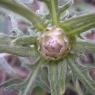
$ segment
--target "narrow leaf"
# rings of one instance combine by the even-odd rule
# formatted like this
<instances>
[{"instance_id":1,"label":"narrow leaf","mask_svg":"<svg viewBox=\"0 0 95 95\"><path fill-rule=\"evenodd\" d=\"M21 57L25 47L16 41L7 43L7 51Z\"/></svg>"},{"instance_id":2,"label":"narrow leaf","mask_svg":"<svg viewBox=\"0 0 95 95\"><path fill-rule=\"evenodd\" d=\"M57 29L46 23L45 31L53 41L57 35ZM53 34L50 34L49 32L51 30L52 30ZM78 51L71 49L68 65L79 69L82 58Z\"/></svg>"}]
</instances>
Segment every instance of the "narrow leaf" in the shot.
<instances>
[{"instance_id":1,"label":"narrow leaf","mask_svg":"<svg viewBox=\"0 0 95 95\"><path fill-rule=\"evenodd\" d=\"M35 35L31 36L25 36L19 37L13 40L12 43L15 45L25 45L23 46L31 45L36 43L37 36L33 36Z\"/></svg>"},{"instance_id":2,"label":"narrow leaf","mask_svg":"<svg viewBox=\"0 0 95 95\"><path fill-rule=\"evenodd\" d=\"M65 11L73 4L73 0L67 0L67 1L63 6L59 6L59 14L63 13Z\"/></svg>"},{"instance_id":3,"label":"narrow leaf","mask_svg":"<svg viewBox=\"0 0 95 95\"><path fill-rule=\"evenodd\" d=\"M25 89L22 94L24 95L28 95L28 93L34 89L32 87L34 83L39 71L42 64L41 59L39 59L38 61L37 59L37 64L38 64L36 68L35 69L34 71L33 69L33 73L32 71L26 81L26 85Z\"/></svg>"},{"instance_id":4,"label":"narrow leaf","mask_svg":"<svg viewBox=\"0 0 95 95\"><path fill-rule=\"evenodd\" d=\"M15 46L9 45L11 46L7 45L0 45L0 53L10 53L16 55L25 57L30 56L32 56L32 53L34 53L34 49L29 47L21 47Z\"/></svg>"},{"instance_id":5,"label":"narrow leaf","mask_svg":"<svg viewBox=\"0 0 95 95\"><path fill-rule=\"evenodd\" d=\"M93 13L94 14L90 14L82 16L76 17L66 20L59 25L63 28L63 29L66 33L67 32L68 35L75 35L76 34L77 35L90 29L94 27L95 27L95 14Z\"/></svg>"},{"instance_id":6,"label":"narrow leaf","mask_svg":"<svg viewBox=\"0 0 95 95\"><path fill-rule=\"evenodd\" d=\"M0 88L3 87L3 88L7 88L13 85L15 85L21 83L23 81L21 79L15 78L16 79L11 79L4 82L0 84Z\"/></svg>"},{"instance_id":7,"label":"narrow leaf","mask_svg":"<svg viewBox=\"0 0 95 95\"><path fill-rule=\"evenodd\" d=\"M49 72L48 77L50 83L51 95L63 95L65 91L65 86L66 74L67 66L65 61L62 63L58 63L60 64L55 63L51 63L48 68L48 74Z\"/></svg>"},{"instance_id":8,"label":"narrow leaf","mask_svg":"<svg viewBox=\"0 0 95 95\"><path fill-rule=\"evenodd\" d=\"M44 25L42 21L38 16L34 14L35 13L29 10L29 9L24 6L20 4L15 1L11 0L0 0L0 6L10 10L24 17L31 22L32 22L32 23L38 30L43 31L45 29L46 25Z\"/></svg>"},{"instance_id":9,"label":"narrow leaf","mask_svg":"<svg viewBox=\"0 0 95 95\"><path fill-rule=\"evenodd\" d=\"M69 66L70 66L72 71L73 71L74 75L75 73L76 75L85 86L91 93L95 93L95 84L88 78L90 77L87 77L75 63L74 59L70 58L68 58L68 61L67 59Z\"/></svg>"}]
</instances>

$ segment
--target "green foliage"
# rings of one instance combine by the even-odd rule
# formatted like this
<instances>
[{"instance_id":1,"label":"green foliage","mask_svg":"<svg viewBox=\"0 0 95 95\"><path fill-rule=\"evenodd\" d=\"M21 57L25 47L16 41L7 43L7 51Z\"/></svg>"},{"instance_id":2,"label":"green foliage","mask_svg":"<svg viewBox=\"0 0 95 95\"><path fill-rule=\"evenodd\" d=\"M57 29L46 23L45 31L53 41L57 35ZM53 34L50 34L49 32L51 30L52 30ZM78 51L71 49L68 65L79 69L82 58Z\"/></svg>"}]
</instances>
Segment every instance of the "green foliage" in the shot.
<instances>
[{"instance_id":1,"label":"green foliage","mask_svg":"<svg viewBox=\"0 0 95 95\"><path fill-rule=\"evenodd\" d=\"M95 14L93 13L94 14L89 14L76 17L66 20L60 24L60 27L62 27L64 31L67 31L67 34L71 36L72 35L79 35L79 34L88 30L94 27L95 27L95 23L94 22L95 18Z\"/></svg>"},{"instance_id":2,"label":"green foliage","mask_svg":"<svg viewBox=\"0 0 95 95\"><path fill-rule=\"evenodd\" d=\"M9 1L5 0L0 0L0 6L1 6L7 9L11 10L20 15L24 17L31 22L32 22L32 23L38 30L43 31L46 25L44 25L42 20L37 16L33 13L35 12L33 12L27 8L26 8L22 5L17 3L16 1L8 0Z\"/></svg>"},{"instance_id":3,"label":"green foliage","mask_svg":"<svg viewBox=\"0 0 95 95\"><path fill-rule=\"evenodd\" d=\"M78 68L78 67L75 63L75 62L74 58L69 58L68 60L68 64L69 64L73 72L77 75L78 75L78 77L80 80L85 86L92 94L95 92L95 83L93 83L91 79L88 77L86 76L88 75L86 75L82 72L80 68Z\"/></svg>"},{"instance_id":4,"label":"green foliage","mask_svg":"<svg viewBox=\"0 0 95 95\"><path fill-rule=\"evenodd\" d=\"M0 85L0 87L9 87L9 85L11 85L17 83L21 83L18 85L14 85L10 87L17 86L16 87L18 91L19 89L19 94L22 95L29 95L36 86L39 86L47 91L51 93L51 95L63 95L65 91L67 85L66 82L67 78L68 78L72 79L69 77L67 77L68 73L72 76L73 74L74 76L74 78L78 79L84 86L84 87L88 89L90 94L94 95L95 91L95 82L91 80L77 64L76 65L75 58L76 58L75 55L79 55L86 51L87 50L91 52L95 52L95 43L89 42L91 41L81 40L77 40L77 36L81 35L79 34L86 31L94 27L95 27L95 13L91 14L83 15L84 16L79 16L72 18L62 21L59 20L61 12L65 12L71 5L72 0L70 0L64 5L60 7L59 5L58 7L58 0L43 0L47 5L49 9L50 13L50 19L46 18L44 21L37 15L24 6L15 1L11 0L0 0L0 6L11 11L20 15L30 21L38 32L45 32L49 25L51 25L51 27L56 26L62 28L64 32L67 36L69 38L69 42L70 46L68 49L68 51L64 55L63 59L58 60L54 61L46 60L39 53L38 49L39 45L38 42L38 38L42 35L40 34L36 36L34 35L15 37L12 38L12 37L4 35L0 35L0 50L1 54L3 52L14 54L20 56L24 56L29 57L33 55L36 57L36 53L39 57L40 55L40 58L36 59L33 65L27 66L32 69L28 77L23 81L16 79L7 81L4 83ZM48 25L45 24L45 20L47 20L49 21ZM32 44L35 47L31 47ZM41 76L41 80L40 78Z\"/></svg>"},{"instance_id":5,"label":"green foliage","mask_svg":"<svg viewBox=\"0 0 95 95\"><path fill-rule=\"evenodd\" d=\"M55 63L51 63L51 65L49 65L48 70L48 74L49 72L48 76L50 84L50 88L51 92L52 95L59 95L57 94L62 95L63 95L63 94L65 91L65 86L66 76L67 68L67 64L65 60L64 61L59 63L60 64L56 64L56 61Z\"/></svg>"}]
</instances>

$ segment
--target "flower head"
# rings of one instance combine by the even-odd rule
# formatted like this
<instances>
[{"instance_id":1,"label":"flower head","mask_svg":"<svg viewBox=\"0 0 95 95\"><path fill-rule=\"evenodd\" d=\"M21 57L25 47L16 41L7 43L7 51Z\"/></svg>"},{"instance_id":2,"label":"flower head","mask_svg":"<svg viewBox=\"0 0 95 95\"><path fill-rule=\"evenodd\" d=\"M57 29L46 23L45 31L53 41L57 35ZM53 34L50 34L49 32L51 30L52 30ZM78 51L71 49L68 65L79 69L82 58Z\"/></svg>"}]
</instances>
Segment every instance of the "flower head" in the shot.
<instances>
[{"instance_id":1,"label":"flower head","mask_svg":"<svg viewBox=\"0 0 95 95\"><path fill-rule=\"evenodd\" d=\"M64 32L61 28L57 27L53 26L55 27L52 27L48 28L46 32L43 33L39 39L39 45L40 43L39 47L39 51L43 57L47 58L45 59L56 60L61 59L64 55L65 54L69 47L69 42L67 37Z\"/></svg>"}]
</instances>

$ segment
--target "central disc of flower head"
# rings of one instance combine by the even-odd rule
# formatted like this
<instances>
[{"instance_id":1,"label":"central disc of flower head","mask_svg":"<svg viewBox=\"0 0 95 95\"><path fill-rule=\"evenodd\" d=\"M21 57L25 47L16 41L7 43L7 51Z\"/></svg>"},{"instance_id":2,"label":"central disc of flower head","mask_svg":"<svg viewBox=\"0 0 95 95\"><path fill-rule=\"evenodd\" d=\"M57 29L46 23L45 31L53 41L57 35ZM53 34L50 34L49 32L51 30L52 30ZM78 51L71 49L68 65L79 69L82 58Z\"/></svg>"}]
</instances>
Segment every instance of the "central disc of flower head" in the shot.
<instances>
[{"instance_id":1,"label":"central disc of flower head","mask_svg":"<svg viewBox=\"0 0 95 95\"><path fill-rule=\"evenodd\" d=\"M40 38L39 36L39 45L38 49L40 53L45 59L56 60L63 58L69 48L69 42L67 37L64 32L61 28L57 27L53 26L55 27L48 28L47 31L42 34Z\"/></svg>"}]
</instances>

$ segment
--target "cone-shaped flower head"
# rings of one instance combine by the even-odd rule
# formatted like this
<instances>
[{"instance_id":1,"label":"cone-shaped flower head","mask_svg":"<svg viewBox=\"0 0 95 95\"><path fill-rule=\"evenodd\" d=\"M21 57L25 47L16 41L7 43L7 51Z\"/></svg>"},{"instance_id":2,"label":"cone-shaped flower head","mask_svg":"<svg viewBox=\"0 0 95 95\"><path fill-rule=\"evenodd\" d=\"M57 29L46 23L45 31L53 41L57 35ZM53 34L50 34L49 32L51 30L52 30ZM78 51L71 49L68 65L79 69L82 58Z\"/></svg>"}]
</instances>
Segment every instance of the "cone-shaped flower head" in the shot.
<instances>
[{"instance_id":1,"label":"cone-shaped flower head","mask_svg":"<svg viewBox=\"0 0 95 95\"><path fill-rule=\"evenodd\" d=\"M66 52L68 51L69 47L69 42L67 37L64 32L61 28L57 27L53 26L55 27L51 27L47 29L47 31L42 34L40 38L39 36L39 48L38 49L41 54L45 59L56 60L63 58Z\"/></svg>"}]
</instances>

